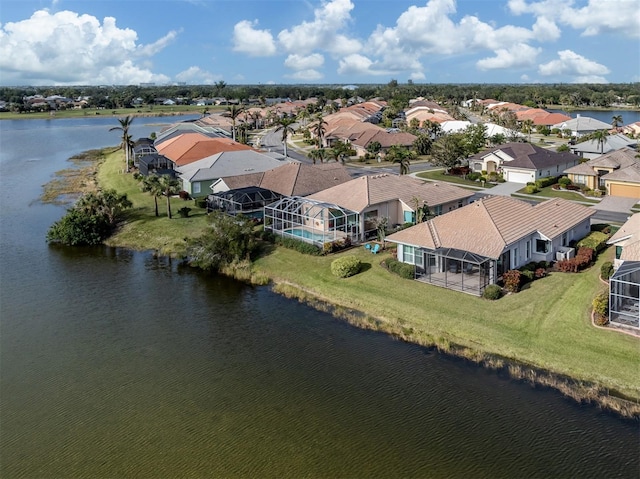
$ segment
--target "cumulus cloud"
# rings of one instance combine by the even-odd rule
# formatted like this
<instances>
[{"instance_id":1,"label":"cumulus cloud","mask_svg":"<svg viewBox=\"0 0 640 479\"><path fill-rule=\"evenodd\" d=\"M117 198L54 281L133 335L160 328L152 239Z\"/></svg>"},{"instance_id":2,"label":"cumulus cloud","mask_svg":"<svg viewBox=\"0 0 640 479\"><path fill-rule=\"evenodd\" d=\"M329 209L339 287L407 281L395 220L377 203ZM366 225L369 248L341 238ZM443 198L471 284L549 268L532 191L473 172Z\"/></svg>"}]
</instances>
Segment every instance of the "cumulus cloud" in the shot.
<instances>
[{"instance_id":1,"label":"cumulus cloud","mask_svg":"<svg viewBox=\"0 0 640 479\"><path fill-rule=\"evenodd\" d=\"M606 66L586 58L570 50L558 51L558 59L539 65L538 71L541 75L548 76L558 76L565 75L574 76L577 78L585 78L589 77L602 78L602 76L611 72Z\"/></svg>"},{"instance_id":2,"label":"cumulus cloud","mask_svg":"<svg viewBox=\"0 0 640 479\"><path fill-rule=\"evenodd\" d=\"M258 23L257 19L253 21L244 20L239 22L234 26L233 37L233 50L237 52L245 53L251 56L270 56L276 54L276 47L274 39L269 30L262 30L254 28Z\"/></svg>"},{"instance_id":3,"label":"cumulus cloud","mask_svg":"<svg viewBox=\"0 0 640 479\"><path fill-rule=\"evenodd\" d=\"M307 69L303 70L297 71L294 74L285 75L286 77L298 80L309 81L319 80L323 77L322 73L314 69Z\"/></svg>"},{"instance_id":4,"label":"cumulus cloud","mask_svg":"<svg viewBox=\"0 0 640 479\"><path fill-rule=\"evenodd\" d=\"M178 33L173 31L150 45L137 44L137 34L134 30L118 28L114 17L105 17L102 22L90 15L82 15L69 11L62 11L52 14L45 10L39 10L26 20L6 23L0 30L0 68L3 72L3 83L64 84L94 84L98 83L133 84L143 82L167 82L168 76L154 73L147 67L136 64L136 60L153 56L176 39Z\"/></svg>"},{"instance_id":5,"label":"cumulus cloud","mask_svg":"<svg viewBox=\"0 0 640 479\"><path fill-rule=\"evenodd\" d=\"M316 69L321 67L324 63L324 56L318 53L313 53L315 54L307 55L291 54L285 59L284 65L288 68L295 70L299 70Z\"/></svg>"},{"instance_id":6,"label":"cumulus cloud","mask_svg":"<svg viewBox=\"0 0 640 479\"><path fill-rule=\"evenodd\" d=\"M278 35L278 41L286 51L293 52L304 55L318 49L325 50L335 54L345 55L359 51L362 46L358 40L347 36L340 32L348 25L351 20L350 12L355 7L351 0L332 0L325 3L320 7L314 10L314 21L305 21L291 28L280 31Z\"/></svg>"},{"instance_id":7,"label":"cumulus cloud","mask_svg":"<svg viewBox=\"0 0 640 479\"><path fill-rule=\"evenodd\" d=\"M540 48L534 48L525 44L516 44L507 49L499 49L495 51L495 56L479 60L475 65L481 70L504 69L510 69L531 67L535 65L537 57L541 50Z\"/></svg>"},{"instance_id":8,"label":"cumulus cloud","mask_svg":"<svg viewBox=\"0 0 640 479\"><path fill-rule=\"evenodd\" d=\"M193 84L212 84L222 79L222 75L214 74L210 72L203 70L197 66L192 66L187 69L181 72L176 75L175 78L177 81L190 83Z\"/></svg>"},{"instance_id":9,"label":"cumulus cloud","mask_svg":"<svg viewBox=\"0 0 640 479\"><path fill-rule=\"evenodd\" d=\"M508 7L513 14L519 15L529 13L539 17L546 18L582 31L582 35L589 36L605 33L621 33L632 38L640 38L640 11L637 0L589 0L585 6L579 7L574 6L576 2L572 0L541 0L528 2L524 0L509 0Z\"/></svg>"},{"instance_id":10,"label":"cumulus cloud","mask_svg":"<svg viewBox=\"0 0 640 479\"><path fill-rule=\"evenodd\" d=\"M352 54L347 56L339 61L338 73L342 75L386 75L393 72L381 68L379 63L373 61L366 56L359 54Z\"/></svg>"}]
</instances>

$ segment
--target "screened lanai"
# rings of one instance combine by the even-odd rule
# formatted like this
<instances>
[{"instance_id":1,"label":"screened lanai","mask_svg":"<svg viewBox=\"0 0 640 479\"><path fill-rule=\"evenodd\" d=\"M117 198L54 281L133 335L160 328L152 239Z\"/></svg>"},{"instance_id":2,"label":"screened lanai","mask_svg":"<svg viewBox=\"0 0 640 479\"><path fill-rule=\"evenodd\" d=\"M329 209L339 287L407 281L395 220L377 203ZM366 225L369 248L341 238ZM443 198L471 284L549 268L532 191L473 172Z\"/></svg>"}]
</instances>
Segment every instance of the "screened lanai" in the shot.
<instances>
[{"instance_id":1,"label":"screened lanai","mask_svg":"<svg viewBox=\"0 0 640 479\"><path fill-rule=\"evenodd\" d=\"M610 284L609 319L611 323L638 328L640 328L640 262L634 261L625 261L615 272L610 279Z\"/></svg>"},{"instance_id":2,"label":"screened lanai","mask_svg":"<svg viewBox=\"0 0 640 479\"><path fill-rule=\"evenodd\" d=\"M281 195L270 190L258 187L245 187L212 194L207 196L207 210L210 211L217 209L234 216L240 214L257 218L262 219L265 206L281 198Z\"/></svg>"},{"instance_id":3,"label":"screened lanai","mask_svg":"<svg viewBox=\"0 0 640 479\"><path fill-rule=\"evenodd\" d=\"M496 261L470 252L449 248L439 248L435 250L419 249L415 249L416 279L425 282L450 289L481 296L488 285L494 283L496 279Z\"/></svg>"},{"instance_id":4,"label":"screened lanai","mask_svg":"<svg viewBox=\"0 0 640 479\"><path fill-rule=\"evenodd\" d=\"M306 198L294 196L295 197L285 197L265 207L264 212L265 228L270 230L277 234L290 237L321 246L325 243L347 239L357 242L359 238L360 226L360 218L358 213L341 207L337 205L318 201Z\"/></svg>"}]
</instances>

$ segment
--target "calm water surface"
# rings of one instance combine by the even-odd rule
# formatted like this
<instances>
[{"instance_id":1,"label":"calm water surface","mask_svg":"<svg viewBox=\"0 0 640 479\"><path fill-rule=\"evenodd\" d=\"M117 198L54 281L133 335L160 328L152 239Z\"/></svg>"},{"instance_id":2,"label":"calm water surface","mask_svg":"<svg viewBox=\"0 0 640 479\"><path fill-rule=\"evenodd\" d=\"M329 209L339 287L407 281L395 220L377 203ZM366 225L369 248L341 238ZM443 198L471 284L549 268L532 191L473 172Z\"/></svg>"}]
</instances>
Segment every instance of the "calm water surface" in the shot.
<instances>
[{"instance_id":1,"label":"calm water surface","mask_svg":"<svg viewBox=\"0 0 640 479\"><path fill-rule=\"evenodd\" d=\"M307 307L274 295L266 288L251 288L224 278L205 276L171 261L146 254L106 248L72 249L46 246L44 238L48 225L61 216L63 209L36 202L42 186L70 155L86 149L118 143L117 133L104 133L115 120L100 119L100 124L75 120L0 122L0 321L0 476L8 478L145 477L453 477L476 478L639 477L638 425L565 400L556 393L509 381L494 374L375 333L361 331ZM141 122L134 137L159 129Z\"/></svg>"},{"instance_id":2,"label":"calm water surface","mask_svg":"<svg viewBox=\"0 0 640 479\"><path fill-rule=\"evenodd\" d=\"M626 125L640 121L640 111L634 110L613 110L609 111L597 110L589 110L573 111L569 114L563 110L558 110L550 109L549 112L558 112L576 118L577 114L579 114L583 117L589 117L611 124L613 116L621 115L622 119L622 123L620 126Z\"/></svg>"}]
</instances>

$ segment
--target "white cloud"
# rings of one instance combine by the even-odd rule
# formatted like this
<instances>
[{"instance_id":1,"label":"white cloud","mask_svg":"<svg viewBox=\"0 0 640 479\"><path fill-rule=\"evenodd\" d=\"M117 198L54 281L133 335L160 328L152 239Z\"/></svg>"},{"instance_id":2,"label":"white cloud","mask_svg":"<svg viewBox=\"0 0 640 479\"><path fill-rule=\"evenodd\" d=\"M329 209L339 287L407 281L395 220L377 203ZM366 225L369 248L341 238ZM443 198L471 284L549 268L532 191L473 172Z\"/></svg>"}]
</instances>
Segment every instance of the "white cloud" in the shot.
<instances>
[{"instance_id":1,"label":"white cloud","mask_svg":"<svg viewBox=\"0 0 640 479\"><path fill-rule=\"evenodd\" d=\"M381 69L378 63L361 54L351 54L340 60L337 72L342 75L386 75L392 72L388 70Z\"/></svg>"},{"instance_id":2,"label":"white cloud","mask_svg":"<svg viewBox=\"0 0 640 479\"><path fill-rule=\"evenodd\" d=\"M245 53L251 56L270 56L276 54L276 46L272 35L269 30L261 30L254 28L258 23L258 20L252 21L244 20L239 22L234 26L233 39L233 51Z\"/></svg>"},{"instance_id":3,"label":"white cloud","mask_svg":"<svg viewBox=\"0 0 640 479\"><path fill-rule=\"evenodd\" d=\"M301 70L289 75L285 75L286 77L291 78L298 80L311 81L320 79L323 77L322 73L314 69L304 69L306 70Z\"/></svg>"},{"instance_id":4,"label":"white cloud","mask_svg":"<svg viewBox=\"0 0 640 479\"><path fill-rule=\"evenodd\" d=\"M540 41L554 41L559 39L561 35L561 31L553 20L548 19L544 17L539 17L533 26L533 32L536 39Z\"/></svg>"},{"instance_id":5,"label":"white cloud","mask_svg":"<svg viewBox=\"0 0 640 479\"><path fill-rule=\"evenodd\" d=\"M586 78L590 77L599 78L603 80L602 76L611 72L606 66L586 58L570 50L558 51L558 59L539 65L538 71L541 75L548 76L558 76L565 75L574 76L577 78Z\"/></svg>"},{"instance_id":6,"label":"white cloud","mask_svg":"<svg viewBox=\"0 0 640 479\"><path fill-rule=\"evenodd\" d=\"M345 28L351 20L350 12L355 7L351 0L332 0L322 4L320 8L314 9L314 21L305 21L288 29L282 30L278 35L279 42L286 51L295 52L302 55L307 54L315 50L320 49L339 55L347 55L361 50L362 44L356 39L350 38L340 32Z\"/></svg>"},{"instance_id":7,"label":"white cloud","mask_svg":"<svg viewBox=\"0 0 640 479\"><path fill-rule=\"evenodd\" d=\"M517 15L530 13L538 17L543 17L582 31L583 35L590 36L605 33L621 33L632 38L640 37L640 11L637 0L589 0L585 6L574 8L575 0L541 0L528 2L524 0L509 0L508 7L511 12Z\"/></svg>"},{"instance_id":8,"label":"white cloud","mask_svg":"<svg viewBox=\"0 0 640 479\"><path fill-rule=\"evenodd\" d=\"M421 81L426 79L426 77L424 73L422 72L412 72L409 77L411 80L416 81Z\"/></svg>"},{"instance_id":9,"label":"white cloud","mask_svg":"<svg viewBox=\"0 0 640 479\"><path fill-rule=\"evenodd\" d=\"M222 75L214 74L210 72L202 70L199 66L192 66L187 69L177 74L175 77L177 81L185 82L193 84L212 84L222 79Z\"/></svg>"},{"instance_id":10,"label":"white cloud","mask_svg":"<svg viewBox=\"0 0 640 479\"><path fill-rule=\"evenodd\" d=\"M45 10L39 10L26 20L4 24L0 32L0 68L3 72L3 83L26 84L91 84L102 83L133 84L141 82L164 82L168 80L167 76L154 73L148 67L133 63L136 58L153 56L174 40L178 34L172 31L157 41L149 45L138 44L135 30L118 28L114 17L105 17L101 23L96 17L68 11L62 11L52 14Z\"/></svg>"},{"instance_id":11,"label":"white cloud","mask_svg":"<svg viewBox=\"0 0 640 479\"><path fill-rule=\"evenodd\" d=\"M601 76L593 75L589 75L585 76L579 76L575 78L574 77L573 83L581 83L594 84L598 83L602 84L605 83L609 83L607 79Z\"/></svg>"},{"instance_id":12,"label":"white cloud","mask_svg":"<svg viewBox=\"0 0 640 479\"><path fill-rule=\"evenodd\" d=\"M499 49L495 51L495 57L485 58L478 61L475 65L481 70L504 69L531 67L535 65L537 57L541 50L540 48L534 48L525 44L516 44L507 49Z\"/></svg>"},{"instance_id":13,"label":"white cloud","mask_svg":"<svg viewBox=\"0 0 640 479\"><path fill-rule=\"evenodd\" d=\"M299 70L316 69L321 67L324 63L324 56L318 53L307 55L291 54L285 59L284 65L288 68L295 70Z\"/></svg>"}]
</instances>

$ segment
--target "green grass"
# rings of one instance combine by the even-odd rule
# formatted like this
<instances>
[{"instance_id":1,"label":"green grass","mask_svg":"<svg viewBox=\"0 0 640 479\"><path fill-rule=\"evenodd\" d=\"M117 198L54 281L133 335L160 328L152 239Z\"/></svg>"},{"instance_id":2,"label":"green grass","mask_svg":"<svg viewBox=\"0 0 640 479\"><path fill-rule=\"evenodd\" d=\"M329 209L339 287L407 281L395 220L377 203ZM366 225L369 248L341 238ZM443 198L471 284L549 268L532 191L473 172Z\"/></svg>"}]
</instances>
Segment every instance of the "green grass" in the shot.
<instances>
[{"instance_id":1,"label":"green grass","mask_svg":"<svg viewBox=\"0 0 640 479\"><path fill-rule=\"evenodd\" d=\"M20 119L39 119L62 118L99 117L118 117L130 115L133 116L154 116L192 114L200 114L204 111L205 107L192 105L181 105L169 106L162 105L151 108L147 106L136 108L99 109L78 109L60 110L52 112L32 113L0 112L0 120L7 119L13 120ZM220 106L208 106L209 112L220 111L226 110L226 107Z\"/></svg>"},{"instance_id":2,"label":"green grass","mask_svg":"<svg viewBox=\"0 0 640 479\"><path fill-rule=\"evenodd\" d=\"M590 203L595 204L599 203L599 201L595 199L586 197L578 193L572 191L560 190L555 190L550 186L541 189L538 193L535 193L531 196L537 196L545 198L561 198L573 201ZM525 194L524 188L516 192L520 194Z\"/></svg>"},{"instance_id":3,"label":"green grass","mask_svg":"<svg viewBox=\"0 0 640 479\"><path fill-rule=\"evenodd\" d=\"M254 268L280 282L293 284L317 297L342 307L356 310L381 320L387 330L414 331L412 339L423 337L439 343L460 345L487 354L501 356L555 373L590 382L619 391L629 397L640 398L640 340L616 332L595 329L590 323L590 308L593 297L606 287L597 279L600 265L610 253L603 255L596 265L589 270L578 274L556 273L532 283L524 290L493 302L461 293L397 277L379 266L385 254L373 255L358 247L342 254L356 255L366 266L364 272L347 279L337 279L330 273L330 262L339 255L324 257L309 257L281 247L255 262Z\"/></svg>"},{"instance_id":4,"label":"green grass","mask_svg":"<svg viewBox=\"0 0 640 479\"><path fill-rule=\"evenodd\" d=\"M443 169L439 169L437 170L431 170L423 172L417 174L418 177L432 180L448 182L457 184L461 185L472 186L478 188L482 188L481 182L472 181L456 176L446 175ZM490 188L494 186L493 184L489 183L485 183L484 188Z\"/></svg>"},{"instance_id":5,"label":"green grass","mask_svg":"<svg viewBox=\"0 0 640 479\"><path fill-rule=\"evenodd\" d=\"M176 197L171 199L172 220L167 217L167 206L166 197L158 197L159 211L159 217L155 216L154 200L151 195L140 191L138 182L134 179L132 174L123 173L124 160L123 151L119 150L107 155L105 162L101 165L98 175L98 181L102 188L112 188L121 193L125 193L135 206L127 213L125 223L107 242L108 245L125 247L137 250L156 250L161 254L180 256L184 254L186 243L184 238L199 236L207 226L205 210L196 207L193 201L186 201ZM185 206L192 209L188 218L181 218L176 211Z\"/></svg>"}]
</instances>

